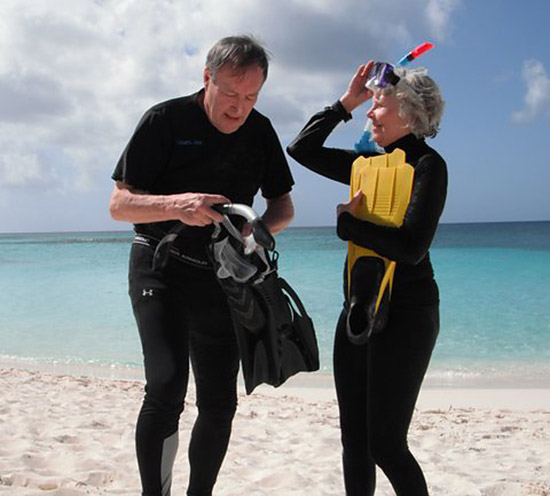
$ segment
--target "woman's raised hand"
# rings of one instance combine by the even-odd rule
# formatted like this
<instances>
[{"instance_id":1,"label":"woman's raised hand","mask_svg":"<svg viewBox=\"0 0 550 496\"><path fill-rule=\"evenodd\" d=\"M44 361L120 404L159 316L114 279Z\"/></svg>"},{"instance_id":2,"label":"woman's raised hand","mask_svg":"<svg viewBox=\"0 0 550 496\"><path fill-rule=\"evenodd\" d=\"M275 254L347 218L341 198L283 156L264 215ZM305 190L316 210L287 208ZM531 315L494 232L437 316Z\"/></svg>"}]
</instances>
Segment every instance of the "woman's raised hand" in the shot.
<instances>
[{"instance_id":1,"label":"woman's raised hand","mask_svg":"<svg viewBox=\"0 0 550 496\"><path fill-rule=\"evenodd\" d=\"M369 73L375 62L371 60L368 63L360 65L350 81L347 91L344 94L340 99L340 102L349 113L372 97L372 91L366 87L366 85Z\"/></svg>"}]
</instances>

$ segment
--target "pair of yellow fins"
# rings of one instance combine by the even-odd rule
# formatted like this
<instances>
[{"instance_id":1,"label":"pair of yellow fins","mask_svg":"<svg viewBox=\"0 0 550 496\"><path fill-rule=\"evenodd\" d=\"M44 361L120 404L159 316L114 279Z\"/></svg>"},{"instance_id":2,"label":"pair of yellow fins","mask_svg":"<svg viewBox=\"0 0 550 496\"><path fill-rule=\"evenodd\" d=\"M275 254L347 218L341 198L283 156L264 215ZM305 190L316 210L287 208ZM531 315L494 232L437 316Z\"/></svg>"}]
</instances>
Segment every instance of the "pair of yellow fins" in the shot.
<instances>
[{"instance_id":1,"label":"pair of yellow fins","mask_svg":"<svg viewBox=\"0 0 550 496\"><path fill-rule=\"evenodd\" d=\"M414 176L414 168L406 162L405 151L396 148L392 153L366 158L361 156L353 162L350 184L350 195L352 199L358 191L362 191L363 195L359 208L352 214L358 218L383 226L400 227L410 200ZM373 333L380 332L386 326L387 321L396 263L371 250L349 242L348 253L348 299L347 334L350 341L357 345L365 344Z\"/></svg>"}]
</instances>

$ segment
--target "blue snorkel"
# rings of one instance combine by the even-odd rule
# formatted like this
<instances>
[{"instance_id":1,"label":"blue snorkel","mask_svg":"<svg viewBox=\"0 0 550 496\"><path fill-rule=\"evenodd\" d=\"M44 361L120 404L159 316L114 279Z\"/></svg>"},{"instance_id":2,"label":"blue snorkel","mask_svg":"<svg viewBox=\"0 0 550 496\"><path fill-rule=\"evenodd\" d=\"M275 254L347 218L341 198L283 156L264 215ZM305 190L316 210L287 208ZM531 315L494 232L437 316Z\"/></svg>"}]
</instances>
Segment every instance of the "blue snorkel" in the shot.
<instances>
[{"instance_id":1,"label":"blue snorkel","mask_svg":"<svg viewBox=\"0 0 550 496\"><path fill-rule=\"evenodd\" d=\"M381 153L382 151L381 147L376 143L372 139L372 123L371 119L367 119L366 125L360 138L354 145L354 150L358 153Z\"/></svg>"}]
</instances>

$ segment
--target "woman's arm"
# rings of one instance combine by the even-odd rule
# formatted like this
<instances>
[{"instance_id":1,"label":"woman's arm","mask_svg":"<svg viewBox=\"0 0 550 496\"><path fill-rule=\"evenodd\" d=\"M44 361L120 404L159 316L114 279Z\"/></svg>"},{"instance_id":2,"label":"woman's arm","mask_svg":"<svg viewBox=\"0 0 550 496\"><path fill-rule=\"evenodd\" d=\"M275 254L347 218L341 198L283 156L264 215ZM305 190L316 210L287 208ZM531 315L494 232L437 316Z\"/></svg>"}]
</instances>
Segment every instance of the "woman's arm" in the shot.
<instances>
[{"instance_id":1,"label":"woman's arm","mask_svg":"<svg viewBox=\"0 0 550 496\"><path fill-rule=\"evenodd\" d=\"M345 184L349 184L351 171L351 166L357 155L355 151L325 147L324 143L329 135L340 122L350 120L351 116L345 109L339 100L332 105L314 115L287 148L287 151L292 158L309 169L326 177Z\"/></svg>"},{"instance_id":2,"label":"woman's arm","mask_svg":"<svg viewBox=\"0 0 550 496\"><path fill-rule=\"evenodd\" d=\"M360 65L350 81L347 89L343 96L331 106L314 115L291 144L287 147L287 151L295 160L311 170L331 179L348 185L350 181L351 167L358 155L355 151L324 147L324 142L337 125L342 121L346 122L352 118L351 112L372 97L372 92L365 86L368 74L374 62L370 61L366 64Z\"/></svg>"},{"instance_id":3,"label":"woman's arm","mask_svg":"<svg viewBox=\"0 0 550 496\"><path fill-rule=\"evenodd\" d=\"M340 238L372 250L380 255L401 263L417 264L424 258L432 242L445 202L447 187L447 166L441 157L433 155L422 158L416 168L411 198L401 227L397 228L377 225L354 217L349 210L353 210L353 205L349 204L349 208L345 206L339 206L339 213L337 223L337 233Z\"/></svg>"}]
</instances>

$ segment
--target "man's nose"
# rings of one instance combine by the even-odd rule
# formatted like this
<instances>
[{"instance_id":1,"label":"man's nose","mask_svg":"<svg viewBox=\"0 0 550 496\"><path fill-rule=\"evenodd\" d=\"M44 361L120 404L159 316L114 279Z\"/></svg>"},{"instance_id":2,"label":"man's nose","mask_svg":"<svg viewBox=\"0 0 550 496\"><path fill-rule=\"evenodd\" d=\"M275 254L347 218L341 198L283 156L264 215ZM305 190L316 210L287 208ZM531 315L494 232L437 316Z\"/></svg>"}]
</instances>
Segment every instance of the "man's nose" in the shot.
<instances>
[{"instance_id":1,"label":"man's nose","mask_svg":"<svg viewBox=\"0 0 550 496\"><path fill-rule=\"evenodd\" d=\"M239 98L236 98L232 103L232 108L231 106L232 112L237 116L241 116L244 111L245 106L243 100Z\"/></svg>"}]
</instances>

